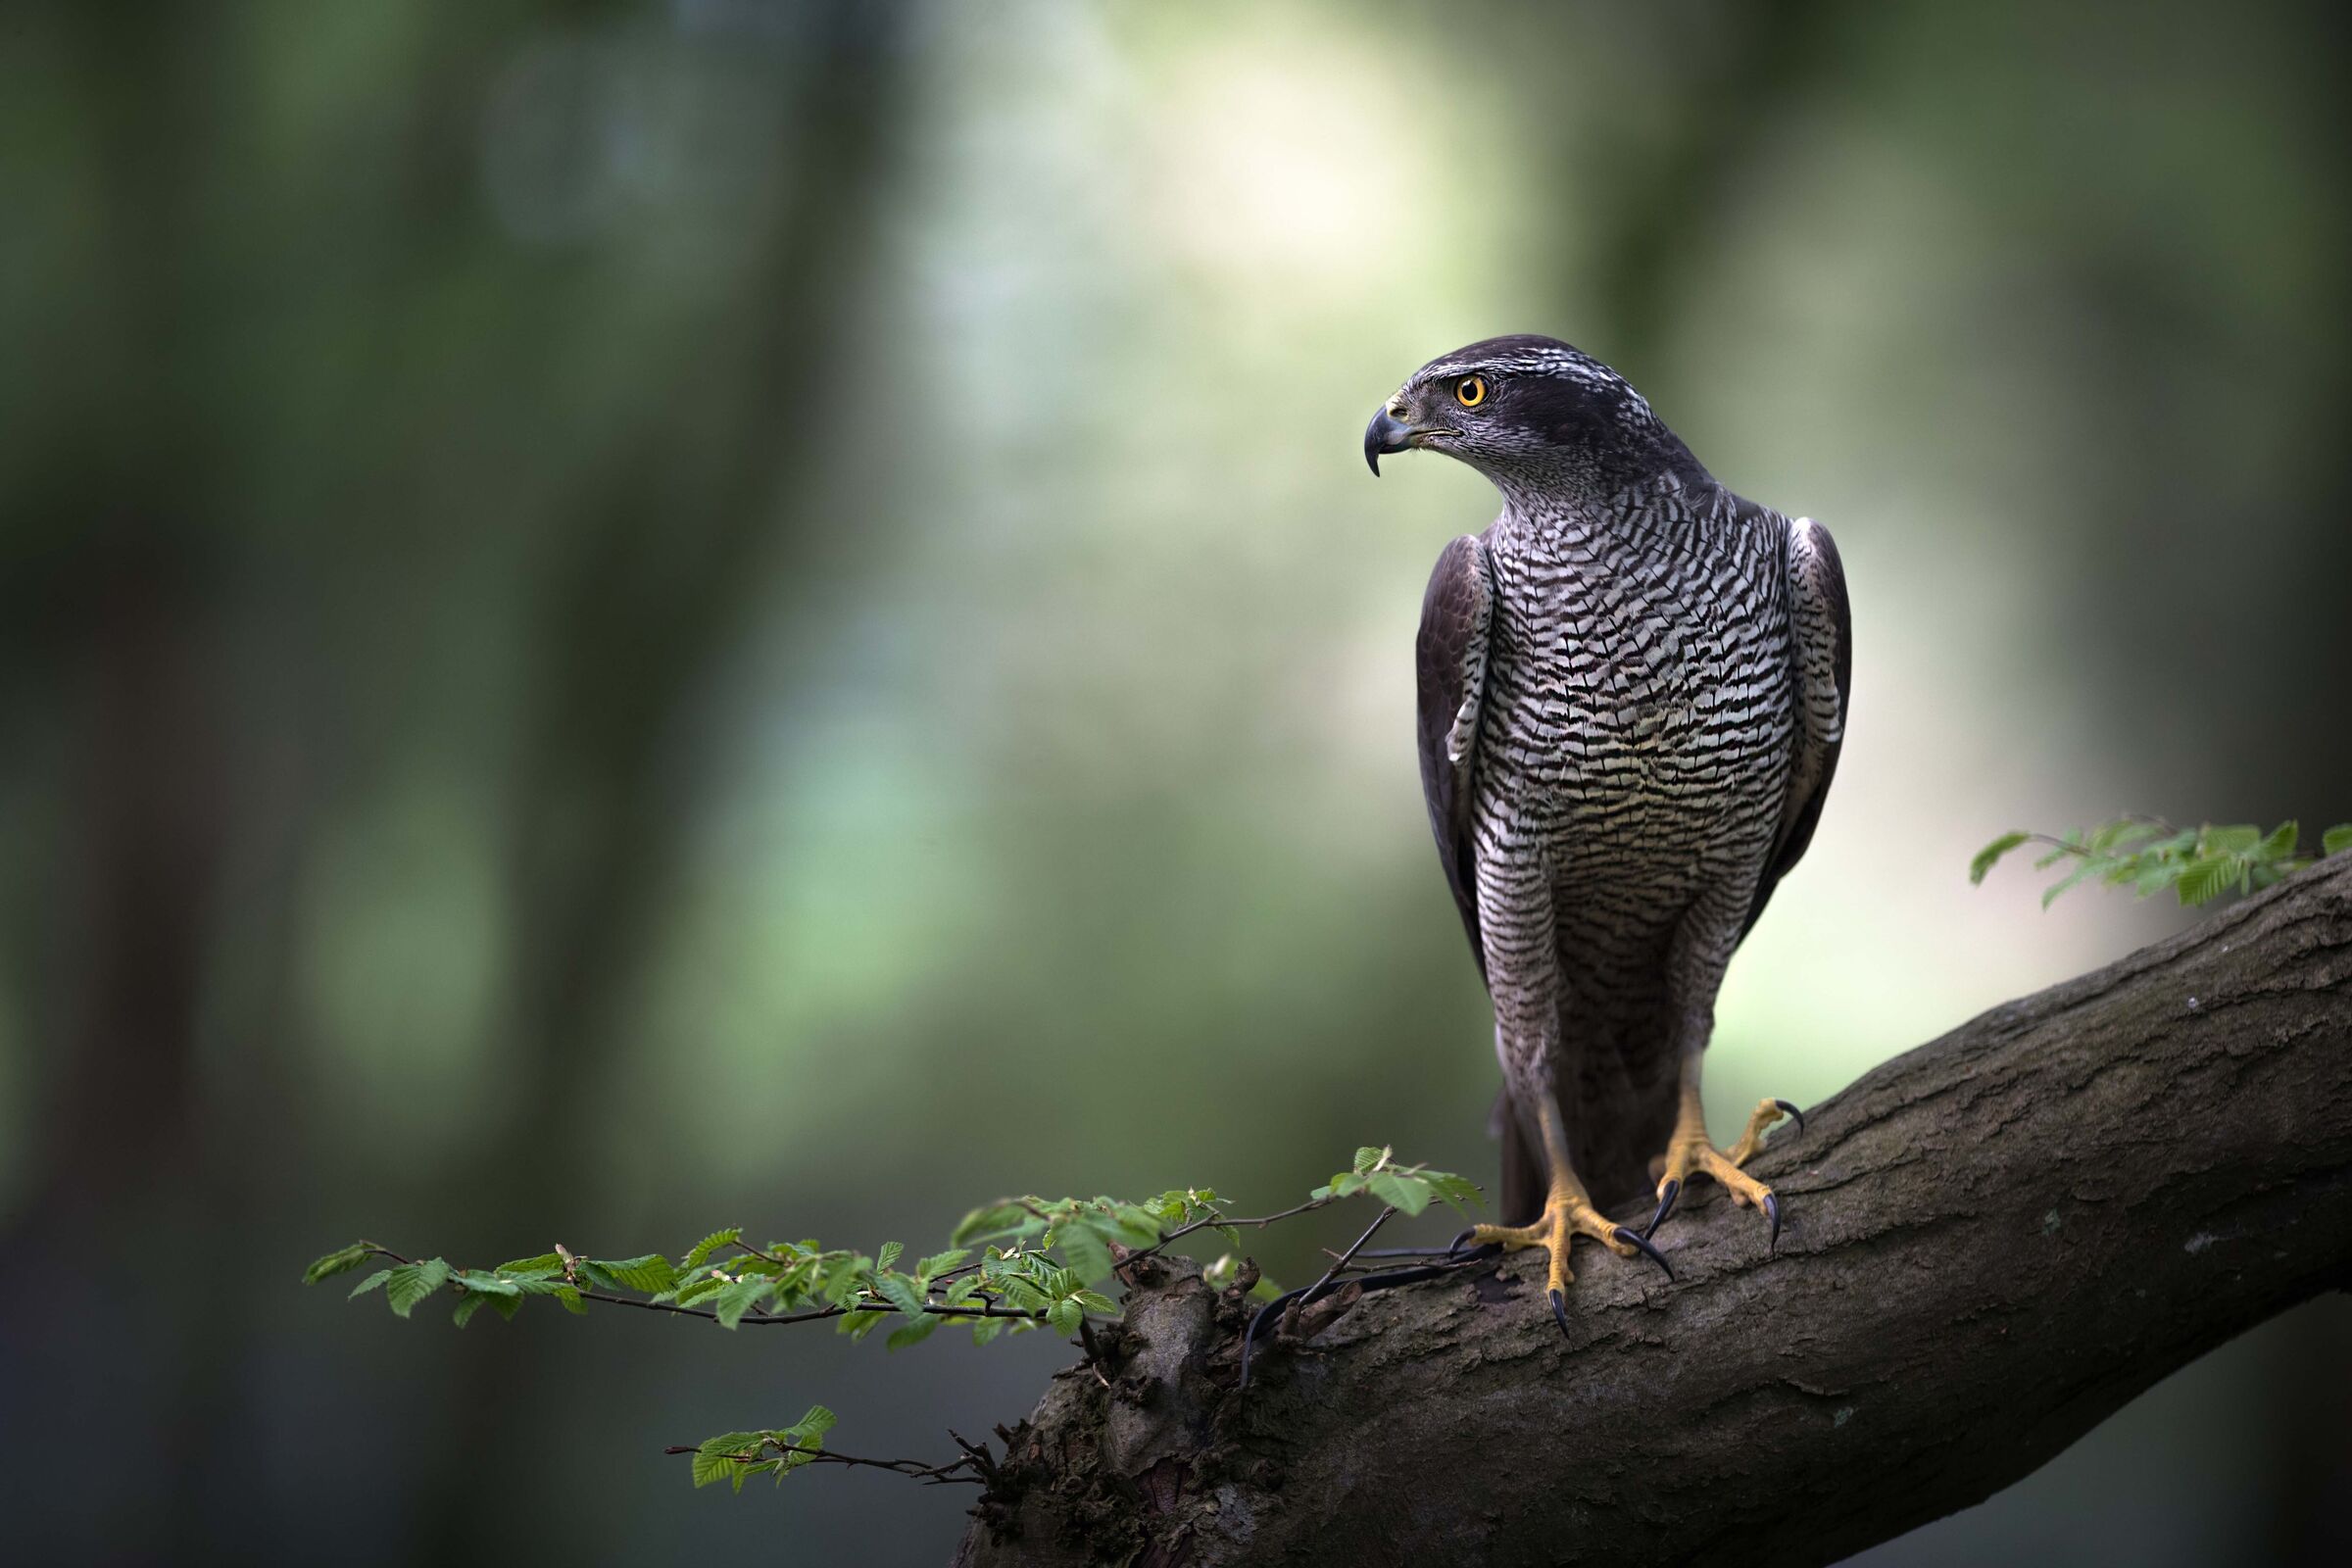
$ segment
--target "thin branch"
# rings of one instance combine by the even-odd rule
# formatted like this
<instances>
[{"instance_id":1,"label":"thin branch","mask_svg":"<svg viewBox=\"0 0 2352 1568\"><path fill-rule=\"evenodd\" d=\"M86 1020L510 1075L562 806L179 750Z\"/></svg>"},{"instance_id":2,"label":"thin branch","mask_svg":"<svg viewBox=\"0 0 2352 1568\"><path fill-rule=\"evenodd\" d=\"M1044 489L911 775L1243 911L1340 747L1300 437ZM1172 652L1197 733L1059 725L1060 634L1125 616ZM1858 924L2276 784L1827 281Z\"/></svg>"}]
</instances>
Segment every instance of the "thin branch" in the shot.
<instances>
[{"instance_id":1,"label":"thin branch","mask_svg":"<svg viewBox=\"0 0 2352 1568\"><path fill-rule=\"evenodd\" d=\"M769 1462L768 1449L808 1455L808 1463L830 1463L850 1467L874 1468L935 1484L957 1483L979 1485L986 1484L985 1456L975 1456L970 1446L957 1440L965 1454L944 1464L932 1465L909 1459L876 1459L858 1456L827 1449L784 1443L773 1438L764 1440L760 1452L727 1454L730 1461L748 1466ZM663 1452L669 1455L700 1453L700 1446L665 1446Z\"/></svg>"},{"instance_id":2,"label":"thin branch","mask_svg":"<svg viewBox=\"0 0 2352 1568\"><path fill-rule=\"evenodd\" d=\"M1342 1200L1335 1195L1308 1200L1288 1209L1265 1216L1234 1218L1214 1213L1186 1223L1163 1235L1158 1241L1129 1254L1122 1264L1154 1255L1173 1243L1200 1230L1215 1227L1244 1227L1260 1228L1322 1208Z\"/></svg>"},{"instance_id":3,"label":"thin branch","mask_svg":"<svg viewBox=\"0 0 2352 1568\"><path fill-rule=\"evenodd\" d=\"M1359 1251L1385 1223L1394 1216L1396 1211L1394 1205L1384 1205L1383 1209L1350 1247L1339 1256L1308 1294L1307 1299L1314 1298L1315 1294L1350 1265Z\"/></svg>"},{"instance_id":4,"label":"thin branch","mask_svg":"<svg viewBox=\"0 0 2352 1568\"><path fill-rule=\"evenodd\" d=\"M885 1300L849 1306L830 1305L778 1314L747 1313L739 1320L742 1324L780 1325L838 1318L858 1312L904 1313L905 1309ZM1004 1307L987 1302L951 1305L926 1303L923 1313L945 1319L996 1318L1046 1321L1050 1315L1046 1310ZM615 1296L582 1289L578 1294L585 1300L716 1320L717 1312L693 1306Z\"/></svg>"}]
</instances>

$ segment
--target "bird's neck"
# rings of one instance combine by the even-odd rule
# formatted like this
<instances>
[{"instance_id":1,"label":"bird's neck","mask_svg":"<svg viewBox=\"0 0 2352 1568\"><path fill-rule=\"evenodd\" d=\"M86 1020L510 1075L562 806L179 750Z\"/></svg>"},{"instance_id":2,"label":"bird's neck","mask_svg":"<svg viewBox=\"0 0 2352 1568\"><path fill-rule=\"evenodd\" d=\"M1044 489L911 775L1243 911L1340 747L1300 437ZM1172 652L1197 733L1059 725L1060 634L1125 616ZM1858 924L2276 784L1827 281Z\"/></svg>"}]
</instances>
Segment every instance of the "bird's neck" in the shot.
<instances>
[{"instance_id":1,"label":"bird's neck","mask_svg":"<svg viewBox=\"0 0 2352 1568\"><path fill-rule=\"evenodd\" d=\"M1581 482L1585 475L1491 475L1505 504L1494 529L1495 542L1505 549L1537 555L1590 555L1597 548L1614 550L1665 541L1666 534L1707 511L1715 482L1693 464L1689 468L1671 467L1626 481Z\"/></svg>"},{"instance_id":2,"label":"bird's neck","mask_svg":"<svg viewBox=\"0 0 2352 1568\"><path fill-rule=\"evenodd\" d=\"M1685 444L1643 407L1642 419L1616 427L1607 441L1558 443L1539 453L1521 453L1502 463L1485 464L1472 457L1504 498L1506 519L1532 543L1547 536L1623 535L1652 514L1685 512L1715 488L1713 478Z\"/></svg>"}]
</instances>

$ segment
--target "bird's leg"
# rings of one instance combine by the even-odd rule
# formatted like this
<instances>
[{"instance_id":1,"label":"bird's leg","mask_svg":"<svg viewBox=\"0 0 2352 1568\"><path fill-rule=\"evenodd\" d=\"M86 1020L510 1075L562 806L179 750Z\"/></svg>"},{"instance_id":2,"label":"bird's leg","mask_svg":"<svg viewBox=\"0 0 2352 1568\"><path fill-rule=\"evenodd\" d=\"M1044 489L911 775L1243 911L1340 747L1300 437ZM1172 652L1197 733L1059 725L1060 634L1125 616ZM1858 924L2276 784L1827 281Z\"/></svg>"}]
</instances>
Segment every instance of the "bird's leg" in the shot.
<instances>
[{"instance_id":1,"label":"bird's leg","mask_svg":"<svg viewBox=\"0 0 2352 1568\"><path fill-rule=\"evenodd\" d=\"M1568 1331L1564 1292L1574 1277L1569 1261L1572 1241L1578 1234L1591 1237L1621 1256L1645 1253L1672 1277L1672 1268L1647 1239L1596 1210L1568 1157L1565 1133L1556 1103L1547 1093L1539 1102L1539 1120L1551 1177L1544 1214L1526 1226L1475 1225L1469 1239L1476 1245L1498 1245L1508 1251L1543 1246L1548 1252L1547 1298L1563 1332Z\"/></svg>"},{"instance_id":2,"label":"bird's leg","mask_svg":"<svg viewBox=\"0 0 2352 1568\"><path fill-rule=\"evenodd\" d=\"M1642 1234L1648 1238L1671 1212L1684 1186L1695 1174L1711 1176L1728 1190L1735 1205L1759 1207L1769 1222L1768 1250L1776 1245L1782 1217L1776 1193L1740 1168L1761 1149L1764 1132L1785 1117L1794 1117L1801 1132L1802 1115L1789 1102L1766 1098L1753 1109L1741 1137L1727 1151L1718 1151L1707 1137L1699 1087L1695 1054L1686 1064L1677 1122L1666 1152L1657 1189L1658 1207Z\"/></svg>"}]
</instances>

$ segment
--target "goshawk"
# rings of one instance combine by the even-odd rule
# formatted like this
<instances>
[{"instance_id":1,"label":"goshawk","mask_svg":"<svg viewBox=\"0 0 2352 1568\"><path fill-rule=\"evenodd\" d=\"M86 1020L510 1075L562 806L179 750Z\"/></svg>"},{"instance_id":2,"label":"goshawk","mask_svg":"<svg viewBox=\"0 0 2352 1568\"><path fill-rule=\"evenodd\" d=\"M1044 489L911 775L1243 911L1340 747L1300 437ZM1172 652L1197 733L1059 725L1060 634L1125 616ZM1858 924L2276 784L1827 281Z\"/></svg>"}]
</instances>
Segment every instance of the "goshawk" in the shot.
<instances>
[{"instance_id":1,"label":"goshawk","mask_svg":"<svg viewBox=\"0 0 2352 1568\"><path fill-rule=\"evenodd\" d=\"M1450 455L1488 476L1503 504L1488 531L1447 545L1427 587L1418 641L1418 743L1427 808L1447 879L1491 997L1503 1078L1501 1220L1476 1229L1477 1242L1549 1250L1548 1298L1564 1328L1571 1238L1583 1233L1621 1254L1657 1253L1649 1239L1690 1178L1709 1175L1780 1228L1777 1197L1740 1168L1790 1104L1764 1100L1728 1151L1708 1140L1699 1094L1702 1058L1727 962L1811 839L1838 761L1848 706L1851 619L1839 559L1826 530L1742 499L1718 483L1621 375L1572 347L1543 336L1510 336L1477 343L1424 365L1376 413L1364 436L1367 461L1414 448ZM1640 1233L1605 1215L1646 1189L1657 1207Z\"/></svg>"}]
</instances>

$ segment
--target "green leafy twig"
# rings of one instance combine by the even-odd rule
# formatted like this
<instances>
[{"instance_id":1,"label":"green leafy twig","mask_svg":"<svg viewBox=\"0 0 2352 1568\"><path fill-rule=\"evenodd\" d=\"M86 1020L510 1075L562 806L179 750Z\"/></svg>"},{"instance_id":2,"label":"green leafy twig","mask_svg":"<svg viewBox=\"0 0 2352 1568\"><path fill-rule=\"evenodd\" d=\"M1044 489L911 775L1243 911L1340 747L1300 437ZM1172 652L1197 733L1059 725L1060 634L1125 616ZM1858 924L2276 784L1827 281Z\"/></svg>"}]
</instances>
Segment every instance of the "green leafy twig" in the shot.
<instances>
[{"instance_id":1,"label":"green leafy twig","mask_svg":"<svg viewBox=\"0 0 2352 1568\"><path fill-rule=\"evenodd\" d=\"M784 1475L812 1463L880 1469L935 1485L960 1483L984 1485L996 1468L986 1448L956 1439L963 1453L943 1465L908 1459L873 1459L823 1448L823 1438L838 1422L832 1410L816 1404L797 1423L790 1428L721 1434L698 1445L665 1446L665 1454L693 1454L692 1479L697 1488L727 1480L737 1493L753 1475L771 1474L779 1485Z\"/></svg>"},{"instance_id":2,"label":"green leafy twig","mask_svg":"<svg viewBox=\"0 0 2352 1568\"><path fill-rule=\"evenodd\" d=\"M2059 836L2017 830L2004 834L1977 854L1970 867L1971 884L1979 884L2007 854L2029 843L2050 847L2035 865L2044 870L2070 858L2077 863L2042 893L2043 907L2074 886L2093 879L2111 887L2129 887L2140 898L2170 888L2182 906L2200 906L2230 891L2243 894L2266 888L2318 858L2300 848L2300 825L2292 819L2266 833L2251 823L2180 829L2157 816L2130 815ZM2332 855L2352 846L2352 822L2329 827L2322 836L2320 856Z\"/></svg>"},{"instance_id":3,"label":"green leafy twig","mask_svg":"<svg viewBox=\"0 0 2352 1568\"><path fill-rule=\"evenodd\" d=\"M1389 1148L1358 1149L1351 1166L1292 1207L1262 1216L1234 1216L1210 1188L1174 1189L1148 1200L1010 1198L973 1210L956 1226L949 1248L903 1269L904 1246L887 1242L872 1255L806 1241L751 1245L737 1226L710 1232L680 1256L589 1257L564 1247L484 1270L463 1267L439 1256L413 1258L367 1239L314 1260L303 1276L310 1285L381 1262L351 1291L353 1298L382 1290L389 1309L404 1319L429 1298L451 1296L454 1321L464 1326L486 1304L511 1319L531 1297L549 1297L574 1314L601 1303L708 1319L728 1327L835 1320L838 1332L858 1340L887 1319L903 1320L887 1339L893 1350L921 1342L945 1322L968 1322L975 1344L1041 1329L1082 1337L1094 1357L1088 1316L1115 1317L1119 1306L1095 1287L1114 1279L1116 1268L1207 1228L1238 1244L1241 1227L1262 1228L1364 1194L1380 1200L1383 1212L1323 1276L1324 1284L1363 1266L1354 1260L1367 1240L1397 1211L1417 1215L1438 1200L1460 1209L1480 1199L1478 1186L1452 1173L1397 1162ZM987 1450L956 1439L964 1456L947 1464L855 1458L822 1448L834 1415L818 1405L793 1427L730 1433L679 1451L695 1453L695 1485L791 1471L816 1461L886 1469L934 1483L986 1479L992 1468ZM1270 1282L1257 1279L1255 1295L1279 1295ZM1224 1258L1211 1268L1241 1278Z\"/></svg>"},{"instance_id":4,"label":"green leafy twig","mask_svg":"<svg viewBox=\"0 0 2352 1568\"><path fill-rule=\"evenodd\" d=\"M1417 1217L1435 1198L1466 1213L1466 1204L1483 1201L1479 1187L1465 1178L1420 1165L1397 1165L1389 1148L1359 1147L1349 1171L1335 1175L1331 1182L1316 1189L1305 1201L1272 1214L1252 1217L1230 1217L1215 1207L1215 1193L1199 1189L1186 1195L1201 1212L1169 1230L1135 1254L1146 1257L1202 1229L1215 1229L1235 1246L1240 1244L1240 1227L1260 1228L1312 1212L1367 1191L1380 1196L1394 1207Z\"/></svg>"}]
</instances>

